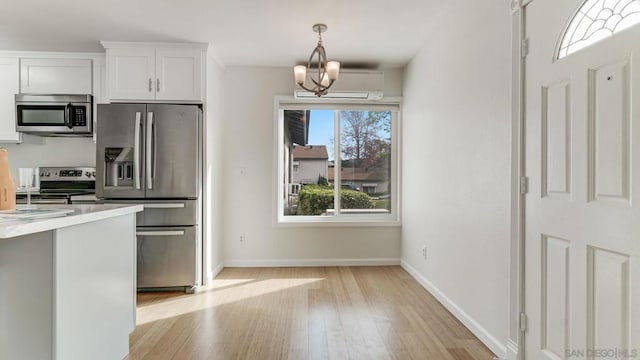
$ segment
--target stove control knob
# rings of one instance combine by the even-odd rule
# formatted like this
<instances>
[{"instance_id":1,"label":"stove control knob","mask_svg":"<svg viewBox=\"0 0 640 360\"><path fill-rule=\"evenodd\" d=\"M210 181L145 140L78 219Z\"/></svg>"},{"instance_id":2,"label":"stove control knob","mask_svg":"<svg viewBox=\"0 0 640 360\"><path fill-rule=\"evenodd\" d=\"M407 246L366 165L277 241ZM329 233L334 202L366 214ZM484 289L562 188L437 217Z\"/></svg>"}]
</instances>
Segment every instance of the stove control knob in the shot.
<instances>
[{"instance_id":1,"label":"stove control knob","mask_svg":"<svg viewBox=\"0 0 640 360\"><path fill-rule=\"evenodd\" d=\"M92 173L92 177L95 177L96 176L96 172L94 170Z\"/></svg>"},{"instance_id":2,"label":"stove control knob","mask_svg":"<svg viewBox=\"0 0 640 360\"><path fill-rule=\"evenodd\" d=\"M86 178L87 177L91 177L91 173L88 171L86 172L85 173Z\"/></svg>"},{"instance_id":3,"label":"stove control knob","mask_svg":"<svg viewBox=\"0 0 640 360\"><path fill-rule=\"evenodd\" d=\"M40 172L39 175L40 177L44 177L44 172Z\"/></svg>"}]
</instances>

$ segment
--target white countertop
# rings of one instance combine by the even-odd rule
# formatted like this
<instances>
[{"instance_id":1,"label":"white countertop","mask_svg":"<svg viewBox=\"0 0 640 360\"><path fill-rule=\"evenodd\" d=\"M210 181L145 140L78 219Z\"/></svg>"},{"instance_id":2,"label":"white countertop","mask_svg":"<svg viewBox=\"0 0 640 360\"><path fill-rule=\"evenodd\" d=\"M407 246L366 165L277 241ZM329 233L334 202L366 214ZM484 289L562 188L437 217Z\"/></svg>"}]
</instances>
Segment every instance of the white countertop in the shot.
<instances>
[{"instance_id":1,"label":"white countertop","mask_svg":"<svg viewBox=\"0 0 640 360\"><path fill-rule=\"evenodd\" d=\"M10 220L0 219L0 239L8 238L61 228L114 217L130 214L143 211L143 205L127 204L80 204L76 205L37 205L38 208L49 209L67 209L75 211L65 216L30 220Z\"/></svg>"}]
</instances>

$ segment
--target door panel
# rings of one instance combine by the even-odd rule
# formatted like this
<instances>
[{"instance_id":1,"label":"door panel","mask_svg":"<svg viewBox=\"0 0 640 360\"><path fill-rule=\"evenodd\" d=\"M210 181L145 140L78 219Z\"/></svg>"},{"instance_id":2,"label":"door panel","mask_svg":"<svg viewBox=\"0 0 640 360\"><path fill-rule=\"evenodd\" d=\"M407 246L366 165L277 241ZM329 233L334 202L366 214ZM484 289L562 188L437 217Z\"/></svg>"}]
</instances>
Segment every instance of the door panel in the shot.
<instances>
[{"instance_id":1,"label":"door panel","mask_svg":"<svg viewBox=\"0 0 640 360\"><path fill-rule=\"evenodd\" d=\"M590 200L601 201L615 201L622 205L629 205L630 197L629 181L630 171L630 119L629 115L630 95L629 70L630 64L628 58L611 64L607 64L594 69L589 69L589 105L591 109L589 115L590 137L589 141L590 193Z\"/></svg>"},{"instance_id":2,"label":"door panel","mask_svg":"<svg viewBox=\"0 0 640 360\"><path fill-rule=\"evenodd\" d=\"M640 355L640 181L640 129L639 122L640 97L630 95L640 88L640 42L640 26L635 26L559 60L553 61L555 45L568 18L582 2L577 0L535 0L526 6L526 31L531 49L526 57L525 92L526 174L530 180L525 209L525 310L528 317L525 347L526 359L584 359L607 358L609 351Z\"/></svg>"},{"instance_id":3,"label":"door panel","mask_svg":"<svg viewBox=\"0 0 640 360\"><path fill-rule=\"evenodd\" d=\"M145 122L146 104L98 104L96 168L96 196L102 198L143 198L145 194L144 186L145 182L145 158L144 154L145 140L143 131Z\"/></svg>"},{"instance_id":4,"label":"door panel","mask_svg":"<svg viewBox=\"0 0 640 360\"><path fill-rule=\"evenodd\" d=\"M547 87L543 87L542 106L542 195L559 198L568 198L571 194L571 174L570 170L571 162L571 144L570 81L564 81Z\"/></svg>"},{"instance_id":5,"label":"door panel","mask_svg":"<svg viewBox=\"0 0 640 360\"><path fill-rule=\"evenodd\" d=\"M196 227L137 227L137 288L163 287L192 286L196 284Z\"/></svg>"},{"instance_id":6,"label":"door panel","mask_svg":"<svg viewBox=\"0 0 640 360\"><path fill-rule=\"evenodd\" d=\"M148 109L146 130L148 143L146 147L148 154L146 158L149 162L146 173L147 178L146 194L147 198L198 198L198 185L200 174L200 146L199 142L200 114L199 108L194 105L178 105L148 104Z\"/></svg>"}]
</instances>

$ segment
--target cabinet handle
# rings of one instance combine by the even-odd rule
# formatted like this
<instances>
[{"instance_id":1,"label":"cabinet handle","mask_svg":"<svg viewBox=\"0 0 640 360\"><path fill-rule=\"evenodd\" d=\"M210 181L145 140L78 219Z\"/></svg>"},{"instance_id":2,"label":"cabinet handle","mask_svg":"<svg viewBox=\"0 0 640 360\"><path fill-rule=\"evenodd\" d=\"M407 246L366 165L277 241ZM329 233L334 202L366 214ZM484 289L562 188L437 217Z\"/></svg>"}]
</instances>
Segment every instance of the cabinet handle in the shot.
<instances>
[{"instance_id":1,"label":"cabinet handle","mask_svg":"<svg viewBox=\"0 0 640 360\"><path fill-rule=\"evenodd\" d=\"M160 80L158 77L156 85L157 92L160 92Z\"/></svg>"},{"instance_id":2,"label":"cabinet handle","mask_svg":"<svg viewBox=\"0 0 640 360\"><path fill-rule=\"evenodd\" d=\"M148 91L151 92L153 90L152 87L152 80L153 79L149 78L149 82L148 85L149 83L148 87Z\"/></svg>"}]
</instances>

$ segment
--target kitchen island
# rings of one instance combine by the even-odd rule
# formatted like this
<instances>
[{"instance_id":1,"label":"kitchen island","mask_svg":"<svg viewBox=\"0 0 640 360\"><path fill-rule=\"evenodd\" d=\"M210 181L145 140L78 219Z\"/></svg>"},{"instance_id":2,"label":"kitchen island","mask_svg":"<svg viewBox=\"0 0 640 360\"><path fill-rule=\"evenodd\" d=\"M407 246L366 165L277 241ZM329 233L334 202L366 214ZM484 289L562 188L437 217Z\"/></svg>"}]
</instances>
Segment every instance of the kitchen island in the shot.
<instances>
[{"instance_id":1,"label":"kitchen island","mask_svg":"<svg viewBox=\"0 0 640 360\"><path fill-rule=\"evenodd\" d=\"M135 328L136 260L135 213L143 210L142 205L109 205L59 205L38 207L74 210L65 216L30 220L0 220L0 359L123 359L129 352L129 335Z\"/></svg>"}]
</instances>

